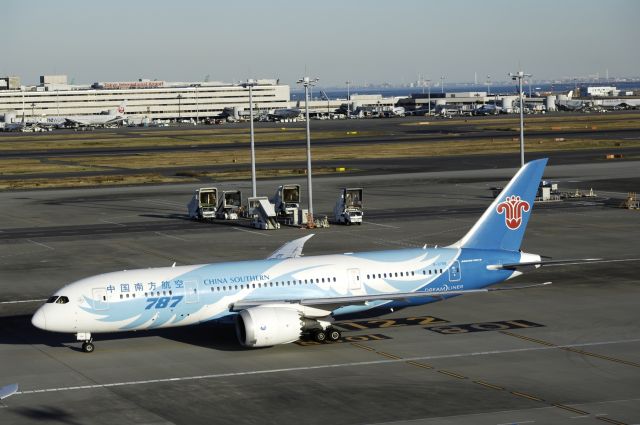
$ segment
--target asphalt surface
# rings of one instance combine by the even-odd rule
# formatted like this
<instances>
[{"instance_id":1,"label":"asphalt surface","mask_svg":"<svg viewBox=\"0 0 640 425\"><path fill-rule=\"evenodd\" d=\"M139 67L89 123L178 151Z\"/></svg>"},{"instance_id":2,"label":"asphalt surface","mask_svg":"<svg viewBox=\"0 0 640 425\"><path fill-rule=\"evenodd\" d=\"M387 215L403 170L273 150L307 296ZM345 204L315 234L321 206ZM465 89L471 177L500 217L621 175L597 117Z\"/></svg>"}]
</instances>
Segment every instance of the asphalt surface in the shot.
<instances>
[{"instance_id":1,"label":"asphalt surface","mask_svg":"<svg viewBox=\"0 0 640 425\"><path fill-rule=\"evenodd\" d=\"M96 352L83 354L72 336L43 332L32 327L29 319L39 302L14 302L45 298L64 284L91 275L114 270L266 257L280 245L309 231L286 227L276 231L257 231L236 223L199 223L186 220L186 204L195 185L171 185L113 188L0 192L0 385L18 382L22 392L5 400L0 412L0 424L56 423L77 424L145 423L149 424L240 423L381 424L640 423L640 344L637 305L640 289L637 270L640 258L638 212L614 208L624 199L629 188L640 186L640 161L606 162L585 158L558 164L553 155L544 177L558 182L562 191L594 190L597 196L535 206L522 249L555 258L603 258L598 263L540 269L513 280L513 284L555 282L546 288L466 296L344 324L343 342L331 344L291 344L256 350L241 349L230 326L200 326L143 332L96 335ZM305 248L305 255L448 244L463 236L491 201L490 188L506 183L516 169L504 167L505 158L484 158L475 168L413 172L413 163L381 174L318 176L314 181L314 205L318 213L330 213L341 186L364 186L365 222L362 226L336 226L317 230ZM259 180L258 193L270 195L283 180ZM218 184L218 188L239 188L249 194L248 182ZM286 180L304 186L305 179Z\"/></svg>"},{"instance_id":2,"label":"asphalt surface","mask_svg":"<svg viewBox=\"0 0 640 425\"><path fill-rule=\"evenodd\" d=\"M380 135L365 136L353 135L348 138L349 145L372 149L377 145L398 142L413 144L437 143L459 140L510 140L519 136L519 132L510 130L483 130L476 125L490 125L494 119L503 119L505 116L489 117L458 118L453 120L433 120L427 125L412 125L424 122L424 117L411 117L387 119L331 120L312 122L312 131L320 135L324 132L346 131L384 133ZM85 135L90 137L110 136L115 133L124 137L140 138L146 136L167 133L176 138L176 144L169 146L121 146L109 148L16 150L8 150L1 153L0 161L10 161L18 159L38 159L46 157L48 162L87 156L106 156L113 157L155 153L188 153L234 150L248 147L248 140L222 143L195 144L187 137L182 144L174 134L182 128L186 130L198 129L213 130L228 129L235 136L248 129L248 123L235 123L219 127L196 127L130 128L98 129ZM392 158L356 159L345 161L314 161L314 167L346 167L352 172L364 172L380 174L397 171L401 169L415 171L459 170L492 167L495 155L477 155L471 154L446 157L396 159ZM526 133L527 143L535 142L537 138L594 139L617 139L622 141L640 139L640 129L561 129L550 131L534 131ZM570 151L553 153L558 164L579 163L596 159L603 160L607 154L621 154L624 160L640 158L640 148L621 148L581 151ZM145 172L175 177L186 173L192 178L203 172L210 173L245 170L247 164L211 164L204 166L186 166L145 168ZM138 174L139 170L119 167L116 162L113 167L90 171L20 174L21 178L59 178L84 176ZM295 139L257 143L257 149L304 149L306 142L298 133ZM346 139L316 137L312 134L313 147L345 146ZM302 129L305 123L259 123L258 127L263 131L274 130L280 132L280 128ZM300 168L306 165L298 161L284 161L257 165L257 169ZM70 133L79 134L65 130L59 130L44 136L55 146L56 141L66 141ZM22 133L0 133L0 142L3 136L37 140L40 134ZM609 122L614 122L618 119L628 119L628 112L623 115L614 113L607 116ZM513 158L517 158L517 154L502 154L498 156L507 162ZM0 174L0 179L16 180L16 174ZM527 122L545 118L540 116L528 116ZM528 159L540 157L545 154L527 154ZM569 118L576 114L565 114L560 115Z\"/></svg>"}]
</instances>

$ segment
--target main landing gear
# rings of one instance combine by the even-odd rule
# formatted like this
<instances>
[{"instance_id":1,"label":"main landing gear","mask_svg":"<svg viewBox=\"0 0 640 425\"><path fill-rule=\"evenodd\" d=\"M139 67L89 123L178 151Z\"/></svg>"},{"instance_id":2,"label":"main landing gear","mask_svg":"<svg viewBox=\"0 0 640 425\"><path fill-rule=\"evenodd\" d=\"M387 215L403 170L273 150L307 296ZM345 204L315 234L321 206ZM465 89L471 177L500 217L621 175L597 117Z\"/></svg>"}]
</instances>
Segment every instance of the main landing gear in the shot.
<instances>
[{"instance_id":1,"label":"main landing gear","mask_svg":"<svg viewBox=\"0 0 640 425\"><path fill-rule=\"evenodd\" d=\"M76 337L78 341L83 341L82 347L82 351L86 353L92 353L95 349L95 347L92 341L93 341L91 334L92 333L78 333L77 332Z\"/></svg>"},{"instance_id":2,"label":"main landing gear","mask_svg":"<svg viewBox=\"0 0 640 425\"><path fill-rule=\"evenodd\" d=\"M341 337L341 332L333 327L329 327L325 330L319 329L315 330L312 334L313 340L320 343L329 342L334 342L338 341Z\"/></svg>"}]
</instances>

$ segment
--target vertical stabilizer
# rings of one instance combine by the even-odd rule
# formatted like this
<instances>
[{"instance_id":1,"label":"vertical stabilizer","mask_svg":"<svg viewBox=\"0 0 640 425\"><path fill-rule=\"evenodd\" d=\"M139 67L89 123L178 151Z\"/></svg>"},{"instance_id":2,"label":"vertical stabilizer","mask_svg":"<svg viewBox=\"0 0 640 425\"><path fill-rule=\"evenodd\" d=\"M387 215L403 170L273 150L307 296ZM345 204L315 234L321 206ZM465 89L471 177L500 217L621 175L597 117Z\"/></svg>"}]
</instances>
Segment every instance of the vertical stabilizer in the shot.
<instances>
[{"instance_id":1,"label":"vertical stabilizer","mask_svg":"<svg viewBox=\"0 0 640 425\"><path fill-rule=\"evenodd\" d=\"M519 250L533 206L538 187L548 159L540 159L525 164L517 173L472 228L460 241L456 242L453 246L463 248L508 250L515 251Z\"/></svg>"}]
</instances>

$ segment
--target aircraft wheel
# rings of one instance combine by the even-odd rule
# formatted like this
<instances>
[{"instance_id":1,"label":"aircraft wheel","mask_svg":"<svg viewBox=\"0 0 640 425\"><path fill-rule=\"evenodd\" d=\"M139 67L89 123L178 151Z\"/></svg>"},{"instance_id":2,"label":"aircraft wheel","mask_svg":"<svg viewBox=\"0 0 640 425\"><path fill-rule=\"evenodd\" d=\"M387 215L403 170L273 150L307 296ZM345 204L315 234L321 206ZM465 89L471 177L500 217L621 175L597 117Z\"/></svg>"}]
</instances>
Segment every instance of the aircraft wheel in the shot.
<instances>
[{"instance_id":1,"label":"aircraft wheel","mask_svg":"<svg viewBox=\"0 0 640 425\"><path fill-rule=\"evenodd\" d=\"M338 341L341 337L341 332L336 329L330 328L332 329L327 330L326 335L327 333L327 338L328 340L333 342Z\"/></svg>"},{"instance_id":2,"label":"aircraft wheel","mask_svg":"<svg viewBox=\"0 0 640 425\"><path fill-rule=\"evenodd\" d=\"M313 337L314 341L321 343L326 342L327 338L327 334L323 331L322 330L318 330L313 333Z\"/></svg>"},{"instance_id":3,"label":"aircraft wheel","mask_svg":"<svg viewBox=\"0 0 640 425\"><path fill-rule=\"evenodd\" d=\"M82 350L86 353L91 353L93 352L95 348L93 343L89 342L84 342L82 345Z\"/></svg>"}]
</instances>

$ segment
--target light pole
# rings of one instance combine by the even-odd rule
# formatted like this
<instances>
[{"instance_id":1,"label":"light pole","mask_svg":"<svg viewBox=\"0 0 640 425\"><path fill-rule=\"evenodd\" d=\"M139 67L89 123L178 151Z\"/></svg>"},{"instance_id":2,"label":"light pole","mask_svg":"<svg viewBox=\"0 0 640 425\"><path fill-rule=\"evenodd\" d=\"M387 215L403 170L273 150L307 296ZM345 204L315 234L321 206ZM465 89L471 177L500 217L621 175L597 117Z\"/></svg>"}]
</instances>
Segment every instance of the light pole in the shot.
<instances>
[{"instance_id":1,"label":"light pole","mask_svg":"<svg viewBox=\"0 0 640 425\"><path fill-rule=\"evenodd\" d=\"M200 84L195 84L195 93L196 111L196 124L199 124L199 112L198 93L198 86L199 88Z\"/></svg>"},{"instance_id":2,"label":"light pole","mask_svg":"<svg viewBox=\"0 0 640 425\"><path fill-rule=\"evenodd\" d=\"M181 119L181 100L183 96L180 93L177 97L179 105L179 109L178 120L179 122Z\"/></svg>"},{"instance_id":3,"label":"light pole","mask_svg":"<svg viewBox=\"0 0 640 425\"><path fill-rule=\"evenodd\" d=\"M520 149L521 167L524 166L524 132L523 109L523 91L522 82L523 78L530 78L532 74L526 74L522 71L518 71L517 73L509 73L509 76L514 80L518 80L519 93L520 103Z\"/></svg>"},{"instance_id":4,"label":"light pole","mask_svg":"<svg viewBox=\"0 0 640 425\"><path fill-rule=\"evenodd\" d=\"M431 94L430 85L431 81L432 80L428 79L425 81L427 82L428 92L428 115L431 116Z\"/></svg>"},{"instance_id":5,"label":"light pole","mask_svg":"<svg viewBox=\"0 0 640 425\"><path fill-rule=\"evenodd\" d=\"M307 151L307 178L309 202L308 203L308 214L309 212L308 226L313 228L313 212L312 189L312 179L311 156L310 134L309 111L309 88L316 84L319 79L317 78L311 79L308 77L304 77L296 82L299 84L303 84L305 91L305 105L306 127Z\"/></svg>"},{"instance_id":6,"label":"light pole","mask_svg":"<svg viewBox=\"0 0 640 425\"><path fill-rule=\"evenodd\" d=\"M490 84L491 80L489 79L491 79L490 75L487 75L487 97L490 96Z\"/></svg>"},{"instance_id":7,"label":"light pole","mask_svg":"<svg viewBox=\"0 0 640 425\"><path fill-rule=\"evenodd\" d=\"M444 83L445 77L443 76L440 77L441 83L441 93L444 93Z\"/></svg>"},{"instance_id":8,"label":"light pole","mask_svg":"<svg viewBox=\"0 0 640 425\"><path fill-rule=\"evenodd\" d=\"M345 83L347 87L347 102L348 112L347 117L349 117L351 112L350 95L350 87L351 81L347 80Z\"/></svg>"},{"instance_id":9,"label":"light pole","mask_svg":"<svg viewBox=\"0 0 640 425\"><path fill-rule=\"evenodd\" d=\"M250 134L251 156L252 185L252 196L255 197L257 196L256 191L256 179L255 156L255 151L253 115L253 107L252 88L258 84L254 79L249 79L241 85L245 88L249 87L250 121Z\"/></svg>"},{"instance_id":10,"label":"light pole","mask_svg":"<svg viewBox=\"0 0 640 425\"><path fill-rule=\"evenodd\" d=\"M34 109L36 105L35 103L31 103L32 113L32 120L36 121L35 120L35 116Z\"/></svg>"}]
</instances>

